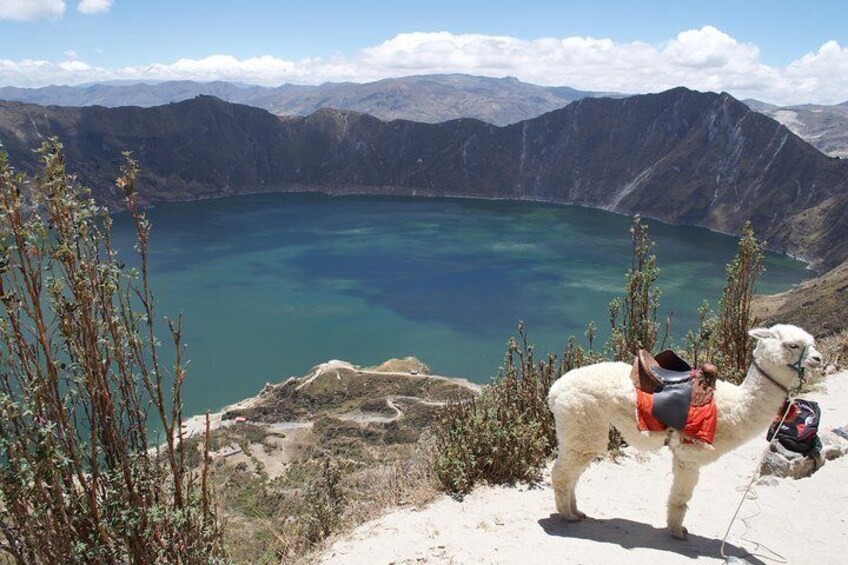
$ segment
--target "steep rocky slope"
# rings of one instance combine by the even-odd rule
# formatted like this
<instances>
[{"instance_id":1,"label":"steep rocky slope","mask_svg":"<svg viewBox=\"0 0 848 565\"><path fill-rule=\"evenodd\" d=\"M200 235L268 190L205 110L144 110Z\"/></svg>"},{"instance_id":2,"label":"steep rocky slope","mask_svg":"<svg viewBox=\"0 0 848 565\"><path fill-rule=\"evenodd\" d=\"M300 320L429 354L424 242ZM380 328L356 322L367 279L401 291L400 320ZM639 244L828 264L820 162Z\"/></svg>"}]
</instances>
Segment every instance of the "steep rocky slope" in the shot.
<instances>
[{"instance_id":1,"label":"steep rocky slope","mask_svg":"<svg viewBox=\"0 0 848 565\"><path fill-rule=\"evenodd\" d=\"M399 120L386 122L358 113L322 110L304 118L280 119L262 110L205 97L154 108L62 108L0 102L0 138L17 166L31 168L35 157L31 150L44 136L57 135L64 141L70 166L106 201L116 202L109 188L117 172L121 150L131 150L143 166L141 187L148 201L204 198L252 192L311 190L325 192L529 199L596 207L623 213L640 213L672 223L700 225L737 234L748 218L774 248L805 257L821 267L834 267L848 256L848 163L822 154L775 121L753 111L727 94L701 93L679 88L662 93L619 99L585 99L530 120L503 127L467 119L428 124Z\"/></svg>"},{"instance_id":2,"label":"steep rocky slope","mask_svg":"<svg viewBox=\"0 0 848 565\"><path fill-rule=\"evenodd\" d=\"M833 334L846 327L846 320L848 320L848 260L820 277L802 282L791 290L774 295L756 297L754 306L755 315L767 323L792 323L809 329L819 336L825 336Z\"/></svg>"},{"instance_id":3,"label":"steep rocky slope","mask_svg":"<svg viewBox=\"0 0 848 565\"><path fill-rule=\"evenodd\" d=\"M776 106L754 100L744 101L753 109L775 119L824 153L842 158L848 158L848 102L834 105L822 105L808 104L784 107Z\"/></svg>"}]
</instances>

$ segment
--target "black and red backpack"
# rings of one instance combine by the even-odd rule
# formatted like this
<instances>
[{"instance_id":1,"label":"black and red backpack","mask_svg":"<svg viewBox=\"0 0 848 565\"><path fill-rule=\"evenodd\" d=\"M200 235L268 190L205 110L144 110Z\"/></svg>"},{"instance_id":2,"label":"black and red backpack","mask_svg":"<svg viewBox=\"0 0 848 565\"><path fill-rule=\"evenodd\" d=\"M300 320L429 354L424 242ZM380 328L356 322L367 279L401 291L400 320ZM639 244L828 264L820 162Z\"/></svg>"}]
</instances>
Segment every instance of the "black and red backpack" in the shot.
<instances>
[{"instance_id":1,"label":"black and red backpack","mask_svg":"<svg viewBox=\"0 0 848 565\"><path fill-rule=\"evenodd\" d=\"M812 451L820 451L822 444L818 437L818 433L821 417L821 410L817 402L801 399L794 399L784 421L779 430L777 428L784 413L787 409L788 399L784 404L767 433L767 440L770 441L776 436L781 445L788 450L808 456Z\"/></svg>"}]
</instances>

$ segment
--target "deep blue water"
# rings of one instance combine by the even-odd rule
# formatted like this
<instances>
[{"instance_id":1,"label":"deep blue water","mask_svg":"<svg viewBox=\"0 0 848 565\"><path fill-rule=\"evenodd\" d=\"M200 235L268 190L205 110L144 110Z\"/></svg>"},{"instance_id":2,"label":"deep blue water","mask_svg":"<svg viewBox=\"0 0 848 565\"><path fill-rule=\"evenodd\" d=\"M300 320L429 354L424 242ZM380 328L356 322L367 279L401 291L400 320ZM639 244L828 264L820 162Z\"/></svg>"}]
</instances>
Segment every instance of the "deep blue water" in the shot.
<instances>
[{"instance_id":1,"label":"deep blue water","mask_svg":"<svg viewBox=\"0 0 848 565\"><path fill-rule=\"evenodd\" d=\"M561 351L569 334L581 337L591 319L605 332L608 302L621 293L630 259L629 218L586 208L499 201L283 195L253 196L158 206L147 213L152 223L151 268L159 315L184 313L189 375L184 394L187 414L217 408L255 393L266 383L305 373L311 366L329 359L344 359L360 365L376 364L391 357L414 355L429 364L434 373L485 381L497 372L506 343L520 319L526 321L531 339L540 352ZM717 301L724 281L724 265L735 255L737 239L698 228L671 226L649 221L658 257L664 314L674 310L672 332L678 337L697 324L697 309L705 298ZM765 293L784 290L809 275L801 262L770 254L758 290ZM131 227L126 215L117 216L113 234L118 248L131 252Z\"/></svg>"}]
</instances>

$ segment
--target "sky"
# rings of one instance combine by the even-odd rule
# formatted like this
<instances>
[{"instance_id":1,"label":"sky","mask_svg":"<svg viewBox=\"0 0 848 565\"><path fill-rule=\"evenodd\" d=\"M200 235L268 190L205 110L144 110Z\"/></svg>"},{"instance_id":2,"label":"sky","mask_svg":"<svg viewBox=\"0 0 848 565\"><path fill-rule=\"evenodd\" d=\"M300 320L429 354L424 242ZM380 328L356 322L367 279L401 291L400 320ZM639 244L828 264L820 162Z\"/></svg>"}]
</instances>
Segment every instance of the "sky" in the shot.
<instances>
[{"instance_id":1,"label":"sky","mask_svg":"<svg viewBox=\"0 0 848 565\"><path fill-rule=\"evenodd\" d=\"M51 84L82 84L99 81L226 80L272 86L285 83L314 84L329 81L368 81L409 75L454 72L497 77L512 76L535 84L627 93L654 92L681 85L700 90L727 91L739 98L754 98L778 104L839 103L848 100L848 11L840 0L809 0L805 2L747 0L698 2L685 0L502 1L420 0L293 0L283 1L257 0L0 0L0 86L36 87Z\"/></svg>"}]
</instances>

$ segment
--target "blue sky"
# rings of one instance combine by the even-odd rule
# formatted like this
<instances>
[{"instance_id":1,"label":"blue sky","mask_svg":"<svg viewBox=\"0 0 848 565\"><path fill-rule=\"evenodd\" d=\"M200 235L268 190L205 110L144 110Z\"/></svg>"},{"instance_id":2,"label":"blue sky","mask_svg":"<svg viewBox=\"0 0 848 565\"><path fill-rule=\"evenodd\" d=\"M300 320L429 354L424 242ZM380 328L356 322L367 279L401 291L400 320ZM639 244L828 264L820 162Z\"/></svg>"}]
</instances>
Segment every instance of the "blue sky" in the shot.
<instances>
[{"instance_id":1,"label":"blue sky","mask_svg":"<svg viewBox=\"0 0 848 565\"><path fill-rule=\"evenodd\" d=\"M50 83L74 83L113 79L160 80L172 78L221 79L270 84L286 82L315 83L327 80L365 80L431 72L465 72L495 76L516 76L529 82L559 84L602 90L646 91L680 83L700 89L726 89L740 96L754 96L781 102L837 102L848 99L848 83L837 75L848 68L848 11L835 1L782 2L742 1L618 1L570 2L543 0L508 1L409 0L392 2L371 0L277 2L253 0L235 2L187 0L0 0L0 85L37 86Z\"/></svg>"}]
</instances>

